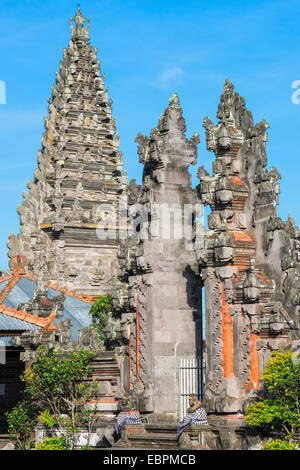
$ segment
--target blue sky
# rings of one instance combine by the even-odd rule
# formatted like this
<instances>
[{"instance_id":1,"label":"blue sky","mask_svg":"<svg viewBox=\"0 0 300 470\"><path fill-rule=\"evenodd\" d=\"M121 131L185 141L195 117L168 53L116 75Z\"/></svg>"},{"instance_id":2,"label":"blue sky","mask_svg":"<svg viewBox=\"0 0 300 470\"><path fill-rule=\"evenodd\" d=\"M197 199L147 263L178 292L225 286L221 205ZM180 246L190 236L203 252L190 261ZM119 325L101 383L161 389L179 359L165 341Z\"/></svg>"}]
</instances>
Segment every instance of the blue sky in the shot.
<instances>
[{"instance_id":1,"label":"blue sky","mask_svg":"<svg viewBox=\"0 0 300 470\"><path fill-rule=\"evenodd\" d=\"M169 98L174 91L178 91L186 120L188 137L198 130L201 139L197 166L192 169L194 186L198 183L195 174L199 165L204 165L210 172L213 155L206 151L202 120L207 114L215 123L218 103L225 79L230 78L236 89L246 100L247 107L252 111L255 123L264 118L269 122L268 167L275 165L282 176L279 214L285 221L290 213L300 226L299 172L300 164L299 131L300 127L300 105L292 104L292 82L300 79L300 30L299 26L300 2L292 0L244 1L230 0L213 2L198 0L173 1L101 0L81 0L80 4L83 14L91 19L90 32L92 45L98 47L102 70L106 75L105 83L109 88L109 95L113 100L113 113L116 119L125 168L129 176L141 182L142 167L138 162L135 139L138 132L149 135L151 128L157 125L159 116L167 106ZM9 232L18 233L19 221L16 208L21 203L27 180L32 178L43 130L43 115L47 113L47 104L63 52L70 38L69 19L75 15L77 2L66 0L20 0L8 1L0 0L0 44L1 56L0 79L6 86L6 104L0 104L0 150L1 166L0 189L1 213L0 240L0 269L7 265L6 244Z\"/></svg>"}]
</instances>

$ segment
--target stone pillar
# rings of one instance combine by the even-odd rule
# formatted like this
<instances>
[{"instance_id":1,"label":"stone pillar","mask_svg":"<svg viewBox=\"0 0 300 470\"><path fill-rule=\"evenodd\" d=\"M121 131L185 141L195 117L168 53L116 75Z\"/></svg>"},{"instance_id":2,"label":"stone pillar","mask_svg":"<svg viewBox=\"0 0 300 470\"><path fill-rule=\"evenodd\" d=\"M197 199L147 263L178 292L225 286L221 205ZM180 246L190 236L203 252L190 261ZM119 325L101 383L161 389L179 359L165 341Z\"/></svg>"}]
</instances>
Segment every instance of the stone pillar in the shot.
<instances>
[{"instance_id":1,"label":"stone pillar","mask_svg":"<svg viewBox=\"0 0 300 470\"><path fill-rule=\"evenodd\" d=\"M149 138L139 134L137 138L140 162L144 164L143 181L143 188L129 188L133 229L139 226L138 232L132 234L136 237L136 242L131 244L124 242L119 254L122 278L128 280L129 296L131 300L130 309L136 313L137 328L131 333L131 384L138 380L143 386L147 386L152 400L148 411L153 411L157 419L178 419L178 393L177 366L180 357L196 357L201 352L201 283L193 241L193 220L196 215L198 200L196 191L191 188L191 176L188 171L189 165L196 163L198 138L196 133L189 141L185 136L185 125L177 93L171 97L169 105L159 119L159 126L153 129Z\"/></svg>"}]
</instances>

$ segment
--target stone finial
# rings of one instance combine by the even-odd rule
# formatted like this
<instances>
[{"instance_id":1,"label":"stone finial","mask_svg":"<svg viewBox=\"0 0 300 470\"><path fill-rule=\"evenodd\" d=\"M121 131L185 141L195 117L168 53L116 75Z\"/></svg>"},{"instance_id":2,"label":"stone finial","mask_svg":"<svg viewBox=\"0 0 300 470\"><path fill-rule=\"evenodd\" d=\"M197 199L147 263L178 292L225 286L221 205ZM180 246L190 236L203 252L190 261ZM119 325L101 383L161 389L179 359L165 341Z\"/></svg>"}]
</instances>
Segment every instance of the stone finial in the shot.
<instances>
[{"instance_id":1,"label":"stone finial","mask_svg":"<svg viewBox=\"0 0 300 470\"><path fill-rule=\"evenodd\" d=\"M224 84L223 89L225 91L232 91L234 90L234 86L230 81L229 79L226 79Z\"/></svg>"},{"instance_id":2,"label":"stone finial","mask_svg":"<svg viewBox=\"0 0 300 470\"><path fill-rule=\"evenodd\" d=\"M173 106L179 106L180 102L177 92L174 92L170 99L169 98L169 103Z\"/></svg>"},{"instance_id":3,"label":"stone finial","mask_svg":"<svg viewBox=\"0 0 300 470\"><path fill-rule=\"evenodd\" d=\"M158 128L159 132L164 133L169 133L174 134L178 133L181 134L185 133L186 129L185 121L182 115L183 113L182 109L180 106L180 101L177 93L176 92L170 97L169 104L162 115L160 116Z\"/></svg>"},{"instance_id":4,"label":"stone finial","mask_svg":"<svg viewBox=\"0 0 300 470\"><path fill-rule=\"evenodd\" d=\"M74 18L70 19L69 23L73 38L83 39L88 40L89 38L89 28L90 22L89 18L84 18L81 12L79 6L76 13L76 14ZM76 28L73 27L72 22L74 22L76 26ZM86 22L86 26L83 26L84 22Z\"/></svg>"},{"instance_id":5,"label":"stone finial","mask_svg":"<svg viewBox=\"0 0 300 470\"><path fill-rule=\"evenodd\" d=\"M246 135L249 131L249 129L253 129L253 120L251 112L247 109L244 98L234 91L234 85L226 78L224 85L223 92L221 96L217 114L217 118L226 126L230 125L242 130Z\"/></svg>"}]
</instances>

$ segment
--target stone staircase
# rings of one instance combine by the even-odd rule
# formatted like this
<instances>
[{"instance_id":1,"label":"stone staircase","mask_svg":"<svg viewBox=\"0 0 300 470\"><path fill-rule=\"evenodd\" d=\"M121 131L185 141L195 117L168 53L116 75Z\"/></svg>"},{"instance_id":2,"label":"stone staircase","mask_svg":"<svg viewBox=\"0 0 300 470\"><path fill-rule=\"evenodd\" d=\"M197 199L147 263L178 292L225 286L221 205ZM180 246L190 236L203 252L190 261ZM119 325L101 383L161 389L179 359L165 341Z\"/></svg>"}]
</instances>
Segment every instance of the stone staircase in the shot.
<instances>
[{"instance_id":1,"label":"stone staircase","mask_svg":"<svg viewBox=\"0 0 300 470\"><path fill-rule=\"evenodd\" d=\"M160 450L178 450L177 425L175 424L146 424L142 426L127 426L124 435L122 432L122 439L113 447L120 448L125 447L133 449L149 450L153 449Z\"/></svg>"}]
</instances>

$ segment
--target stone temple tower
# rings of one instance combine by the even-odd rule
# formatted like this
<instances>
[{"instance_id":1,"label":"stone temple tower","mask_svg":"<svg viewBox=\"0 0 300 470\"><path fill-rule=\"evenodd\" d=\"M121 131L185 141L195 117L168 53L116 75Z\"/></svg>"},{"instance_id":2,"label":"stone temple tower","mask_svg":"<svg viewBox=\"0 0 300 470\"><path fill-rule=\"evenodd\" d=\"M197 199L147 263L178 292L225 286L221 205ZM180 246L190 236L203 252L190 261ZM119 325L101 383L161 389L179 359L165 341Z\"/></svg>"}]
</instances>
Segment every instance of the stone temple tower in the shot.
<instances>
[{"instance_id":1,"label":"stone temple tower","mask_svg":"<svg viewBox=\"0 0 300 470\"><path fill-rule=\"evenodd\" d=\"M234 91L233 85L226 79L217 114L218 122L215 126L207 116L203 121L206 132L207 150L214 152L213 175L209 175L203 167L199 168L198 175L200 179L199 192L203 204L210 206L211 212L208 216L208 228L203 249L198 251L199 261L205 289L206 342L207 346L207 377L205 395L206 406L210 413L234 413L243 412L246 405L261 386L261 377L265 362L272 350L299 344L296 340L299 336L299 231L290 216L286 223L277 216L277 210L280 175L274 166L267 170L266 142L268 125L265 119L254 126L251 112L247 109L244 98Z\"/></svg>"},{"instance_id":2,"label":"stone temple tower","mask_svg":"<svg viewBox=\"0 0 300 470\"><path fill-rule=\"evenodd\" d=\"M102 240L97 237L97 224L106 217L106 206L117 206L126 193L127 179L126 173L122 173L122 161L115 121L112 115L112 100L108 98L108 88L104 88L104 74L100 75L100 61L97 57L97 48L93 49L89 41L89 19L83 17L79 7L74 18L70 20L72 37L60 63L60 71L56 75L56 86L52 85L52 95L49 101L48 113L44 119L45 129L37 159L38 164L32 181L27 182L28 191L23 193L23 202L18 208L20 219L20 232L17 236L10 234L8 244L8 256L22 255L27 257L27 271L38 274L42 271L48 279L54 280L71 290L92 295L104 293L109 290L109 281L113 276L116 262L117 242L113 237ZM114 220L106 225L108 231L115 230L118 221Z\"/></svg>"}]
</instances>

